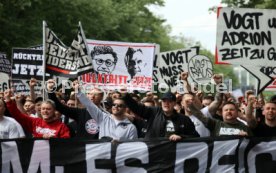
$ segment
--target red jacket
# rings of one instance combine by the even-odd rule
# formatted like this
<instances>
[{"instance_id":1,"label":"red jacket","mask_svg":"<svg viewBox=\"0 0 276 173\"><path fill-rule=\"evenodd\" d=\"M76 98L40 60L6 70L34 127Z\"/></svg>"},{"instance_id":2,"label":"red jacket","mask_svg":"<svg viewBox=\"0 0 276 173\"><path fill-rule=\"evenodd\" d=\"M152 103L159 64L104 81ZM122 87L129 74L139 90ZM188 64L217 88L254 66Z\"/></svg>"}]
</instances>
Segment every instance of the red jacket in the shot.
<instances>
[{"instance_id":1,"label":"red jacket","mask_svg":"<svg viewBox=\"0 0 276 173\"><path fill-rule=\"evenodd\" d=\"M6 105L11 115L21 124L24 129L33 134L33 137L42 138L44 134L50 134L55 138L69 138L70 136L70 132L67 126L58 120L48 123L43 120L44 119L31 117L19 111L17 107L15 102L11 101L8 101Z\"/></svg>"}]
</instances>

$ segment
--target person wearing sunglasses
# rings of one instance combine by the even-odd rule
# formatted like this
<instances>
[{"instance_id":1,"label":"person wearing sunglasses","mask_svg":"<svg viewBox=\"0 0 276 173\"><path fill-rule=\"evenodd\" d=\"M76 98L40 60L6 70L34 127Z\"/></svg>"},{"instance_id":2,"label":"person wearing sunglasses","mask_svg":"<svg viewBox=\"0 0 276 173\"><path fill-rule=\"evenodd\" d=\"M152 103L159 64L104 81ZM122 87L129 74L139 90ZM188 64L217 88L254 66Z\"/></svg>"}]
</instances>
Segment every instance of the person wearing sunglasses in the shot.
<instances>
[{"instance_id":1,"label":"person wearing sunglasses","mask_svg":"<svg viewBox=\"0 0 276 173\"><path fill-rule=\"evenodd\" d=\"M95 68L96 73L103 74L111 74L112 72L115 68L118 58L116 52L113 51L112 47L108 46L95 46L91 52L91 54L94 70Z\"/></svg>"},{"instance_id":2,"label":"person wearing sunglasses","mask_svg":"<svg viewBox=\"0 0 276 173\"><path fill-rule=\"evenodd\" d=\"M77 96L81 103L84 105L91 116L97 123L99 127L99 139L108 137L111 138L116 141L134 139L138 138L137 137L137 130L135 126L131 123L125 115L126 113L126 107L125 103L121 98L117 98L113 100L112 107L111 109L112 113L104 112L92 102L87 98L85 94L81 92L81 89L80 89L78 84L74 85L76 91L78 91L78 92Z\"/></svg>"}]
</instances>

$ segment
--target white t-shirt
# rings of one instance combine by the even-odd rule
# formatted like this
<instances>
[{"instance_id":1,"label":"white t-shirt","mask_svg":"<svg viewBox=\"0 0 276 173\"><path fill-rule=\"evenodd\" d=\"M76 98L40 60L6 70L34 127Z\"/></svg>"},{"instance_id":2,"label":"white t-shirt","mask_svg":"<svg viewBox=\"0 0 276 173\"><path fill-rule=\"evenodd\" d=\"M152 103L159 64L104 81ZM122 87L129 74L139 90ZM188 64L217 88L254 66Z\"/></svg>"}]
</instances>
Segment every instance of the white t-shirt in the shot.
<instances>
[{"instance_id":1,"label":"white t-shirt","mask_svg":"<svg viewBox=\"0 0 276 173\"><path fill-rule=\"evenodd\" d=\"M20 136L20 134L17 126L15 122L11 120L7 117L3 116L3 120L0 121L0 139L4 139L19 138Z\"/></svg>"},{"instance_id":2,"label":"white t-shirt","mask_svg":"<svg viewBox=\"0 0 276 173\"><path fill-rule=\"evenodd\" d=\"M208 137L210 136L210 132L208 128L206 128L202 122L197 118L193 115L189 115L191 116L188 116L194 124L195 126L196 131L199 133L200 137ZM201 109L201 112L207 117L211 117L209 110L208 112L208 107L205 107Z\"/></svg>"},{"instance_id":3,"label":"white t-shirt","mask_svg":"<svg viewBox=\"0 0 276 173\"><path fill-rule=\"evenodd\" d=\"M24 131L22 127L15 119L11 117L6 117L5 115L6 118L15 123L19 132L20 136L20 138L22 138L26 137Z\"/></svg>"}]
</instances>

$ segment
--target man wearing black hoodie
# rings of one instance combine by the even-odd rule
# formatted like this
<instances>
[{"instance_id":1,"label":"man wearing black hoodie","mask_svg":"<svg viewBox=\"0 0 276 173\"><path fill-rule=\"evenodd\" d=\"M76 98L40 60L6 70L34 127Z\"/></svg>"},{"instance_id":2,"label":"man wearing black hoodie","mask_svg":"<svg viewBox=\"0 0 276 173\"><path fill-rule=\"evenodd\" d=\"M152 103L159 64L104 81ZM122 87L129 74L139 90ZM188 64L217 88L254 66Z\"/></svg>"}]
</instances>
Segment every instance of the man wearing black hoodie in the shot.
<instances>
[{"instance_id":1,"label":"man wearing black hoodie","mask_svg":"<svg viewBox=\"0 0 276 173\"><path fill-rule=\"evenodd\" d=\"M147 132L144 139L148 139L162 137L166 137L170 139L168 140L174 141L178 141L184 138L189 137L199 137L199 134L196 132L195 127L190 118L179 114L173 109L176 103L176 97L172 92L167 92L161 97L162 102L161 103L162 107L147 107L143 105L138 103L134 100L132 98L128 93L123 98L128 108L134 113L142 117L147 120Z\"/></svg>"},{"instance_id":2,"label":"man wearing black hoodie","mask_svg":"<svg viewBox=\"0 0 276 173\"><path fill-rule=\"evenodd\" d=\"M51 79L47 81L47 83L48 97L55 102L56 106L56 110L60 112L62 114L76 121L77 127L76 133L74 137L80 137L88 139L98 139L99 132L99 128L95 120L91 118L91 116L88 111L84 108L78 108L70 107L61 103L56 96L54 92L50 92L53 90L54 86L54 80ZM103 93L99 90L95 89L91 90L87 93L88 98L92 101L98 106L99 106L101 101L103 97Z\"/></svg>"}]
</instances>

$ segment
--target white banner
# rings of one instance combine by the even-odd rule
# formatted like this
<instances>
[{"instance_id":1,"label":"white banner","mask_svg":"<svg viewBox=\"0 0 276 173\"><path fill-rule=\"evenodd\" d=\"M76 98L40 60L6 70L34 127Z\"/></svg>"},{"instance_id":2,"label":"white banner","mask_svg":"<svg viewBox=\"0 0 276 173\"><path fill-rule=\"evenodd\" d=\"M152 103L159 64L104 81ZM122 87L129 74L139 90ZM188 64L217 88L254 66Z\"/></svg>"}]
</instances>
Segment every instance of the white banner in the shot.
<instances>
[{"instance_id":1,"label":"white banner","mask_svg":"<svg viewBox=\"0 0 276 173\"><path fill-rule=\"evenodd\" d=\"M276 29L275 31L276 24L275 22L276 10L259 9L237 8L218 8L217 34L216 53L216 64L223 64L227 63L241 65L249 72L256 77L259 82L257 90L259 94L266 86L270 84L273 80L272 78L266 75L261 71L261 67L265 66L269 66L276 63Z\"/></svg>"},{"instance_id":2,"label":"white banner","mask_svg":"<svg viewBox=\"0 0 276 173\"><path fill-rule=\"evenodd\" d=\"M125 87L129 90L142 90L146 91L151 90L152 86L152 78L153 64L154 52L155 44L143 43L114 42L108 41L91 40L87 40L88 47L92 60L94 71L93 73L82 75L82 80L86 83L90 83L106 89L119 89Z\"/></svg>"}]
</instances>

